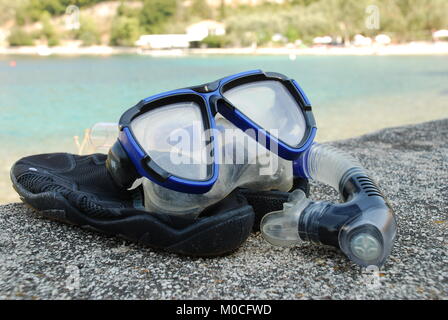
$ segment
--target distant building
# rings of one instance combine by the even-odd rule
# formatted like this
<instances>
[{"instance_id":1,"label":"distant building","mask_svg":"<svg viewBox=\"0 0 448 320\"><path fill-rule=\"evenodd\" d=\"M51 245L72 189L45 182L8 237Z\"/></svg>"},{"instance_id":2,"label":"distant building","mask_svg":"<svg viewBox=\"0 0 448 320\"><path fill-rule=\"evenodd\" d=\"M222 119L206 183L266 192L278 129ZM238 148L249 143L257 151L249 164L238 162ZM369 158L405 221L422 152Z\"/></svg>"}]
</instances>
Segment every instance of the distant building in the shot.
<instances>
[{"instance_id":1,"label":"distant building","mask_svg":"<svg viewBox=\"0 0 448 320\"><path fill-rule=\"evenodd\" d=\"M354 38L353 45L358 46L369 46L372 44L372 40L370 37L366 37L360 34L358 34L354 36Z\"/></svg>"},{"instance_id":2,"label":"distant building","mask_svg":"<svg viewBox=\"0 0 448 320\"><path fill-rule=\"evenodd\" d=\"M434 41L442 41L440 40L448 41L448 30L441 29L443 30L440 30L433 32L432 36L433 36Z\"/></svg>"},{"instance_id":3,"label":"distant building","mask_svg":"<svg viewBox=\"0 0 448 320\"><path fill-rule=\"evenodd\" d=\"M136 43L137 46L142 47L153 49L163 49L184 48L188 48L190 44L189 36L186 34L155 34L151 35L142 35Z\"/></svg>"},{"instance_id":4,"label":"distant building","mask_svg":"<svg viewBox=\"0 0 448 320\"><path fill-rule=\"evenodd\" d=\"M333 41L332 37L328 36L325 36L321 37L315 37L313 40L313 44L318 45L328 45L332 43Z\"/></svg>"},{"instance_id":5,"label":"distant building","mask_svg":"<svg viewBox=\"0 0 448 320\"><path fill-rule=\"evenodd\" d=\"M186 34L162 34L142 35L136 43L137 46L145 48L156 49L188 48L200 42L209 36L220 36L225 35L226 31L224 24L213 20L205 20L188 26L186 30Z\"/></svg>"},{"instance_id":6,"label":"distant building","mask_svg":"<svg viewBox=\"0 0 448 320\"><path fill-rule=\"evenodd\" d=\"M377 44L386 45L390 44L392 40L389 36L384 34L380 34L375 37L375 41Z\"/></svg>"},{"instance_id":7,"label":"distant building","mask_svg":"<svg viewBox=\"0 0 448 320\"><path fill-rule=\"evenodd\" d=\"M274 43L275 42L285 42L285 43L289 40L286 37L279 33L277 33L275 34L271 37L271 39Z\"/></svg>"},{"instance_id":8,"label":"distant building","mask_svg":"<svg viewBox=\"0 0 448 320\"><path fill-rule=\"evenodd\" d=\"M197 23L191 25L187 27L186 32L192 42L195 41L201 41L209 36L220 36L225 35L226 31L224 24L213 20L204 20Z\"/></svg>"}]
</instances>

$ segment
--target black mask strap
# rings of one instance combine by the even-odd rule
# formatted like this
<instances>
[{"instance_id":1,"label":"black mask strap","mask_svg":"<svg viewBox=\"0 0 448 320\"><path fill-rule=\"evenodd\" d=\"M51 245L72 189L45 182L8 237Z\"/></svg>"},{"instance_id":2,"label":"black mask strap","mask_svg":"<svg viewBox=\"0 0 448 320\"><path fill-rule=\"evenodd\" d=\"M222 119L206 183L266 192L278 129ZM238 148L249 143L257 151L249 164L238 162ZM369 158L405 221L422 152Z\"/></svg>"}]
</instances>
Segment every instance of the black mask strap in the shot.
<instances>
[{"instance_id":1,"label":"black mask strap","mask_svg":"<svg viewBox=\"0 0 448 320\"><path fill-rule=\"evenodd\" d=\"M109 173L112 177L115 183L119 186L127 189L131 187L135 180L140 177L133 164L126 153L118 139L109 151L108 156L106 162L106 167Z\"/></svg>"}]
</instances>

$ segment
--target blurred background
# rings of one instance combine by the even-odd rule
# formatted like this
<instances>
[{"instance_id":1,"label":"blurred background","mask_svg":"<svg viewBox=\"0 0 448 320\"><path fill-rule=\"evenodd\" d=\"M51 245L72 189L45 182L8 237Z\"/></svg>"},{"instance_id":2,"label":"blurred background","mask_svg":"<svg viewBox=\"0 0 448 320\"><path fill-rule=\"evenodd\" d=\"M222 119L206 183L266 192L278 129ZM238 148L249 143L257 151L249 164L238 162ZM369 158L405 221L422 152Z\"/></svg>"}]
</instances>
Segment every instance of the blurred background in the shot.
<instances>
[{"instance_id":1,"label":"blurred background","mask_svg":"<svg viewBox=\"0 0 448 320\"><path fill-rule=\"evenodd\" d=\"M13 162L26 155L57 151L79 153L87 129L99 122L117 122L122 113L141 99L159 92L207 82L234 73L252 69L281 72L299 81L313 104L318 127L317 141L345 139L386 127L403 125L448 117L448 1L444 0L154 0L132 1L66 0L0 0L0 197L0 204L19 200L9 181L9 170Z\"/></svg>"}]
</instances>

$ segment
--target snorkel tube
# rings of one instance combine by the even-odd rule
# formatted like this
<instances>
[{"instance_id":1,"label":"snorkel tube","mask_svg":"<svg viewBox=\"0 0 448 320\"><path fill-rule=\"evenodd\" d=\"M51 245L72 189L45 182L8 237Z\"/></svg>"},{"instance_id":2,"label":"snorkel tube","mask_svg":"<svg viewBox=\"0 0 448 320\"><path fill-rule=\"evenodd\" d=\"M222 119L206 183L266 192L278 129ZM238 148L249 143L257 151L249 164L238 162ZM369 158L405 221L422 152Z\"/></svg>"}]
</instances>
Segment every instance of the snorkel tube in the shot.
<instances>
[{"instance_id":1,"label":"snorkel tube","mask_svg":"<svg viewBox=\"0 0 448 320\"><path fill-rule=\"evenodd\" d=\"M319 181L329 185L339 191L343 202L338 204L322 201L314 201L307 199L304 193L299 190L292 192L288 202L284 203L283 210L272 212L263 217L261 224L262 235L270 243L277 246L293 246L302 241L309 241L333 246L339 248L355 263L362 266L376 265L381 266L389 256L397 231L397 225L393 211L388 202L375 183L368 175L366 170L352 157L330 146L314 143L310 149L299 157L294 163L294 174L302 177Z\"/></svg>"}]
</instances>

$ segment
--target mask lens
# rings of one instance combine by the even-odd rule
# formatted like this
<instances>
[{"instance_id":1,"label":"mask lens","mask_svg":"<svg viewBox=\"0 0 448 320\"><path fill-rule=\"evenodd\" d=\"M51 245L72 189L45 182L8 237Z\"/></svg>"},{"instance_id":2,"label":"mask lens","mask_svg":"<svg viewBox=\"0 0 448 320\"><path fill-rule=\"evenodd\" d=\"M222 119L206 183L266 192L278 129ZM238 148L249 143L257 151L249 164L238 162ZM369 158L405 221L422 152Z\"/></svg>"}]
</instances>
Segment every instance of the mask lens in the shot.
<instances>
[{"instance_id":1,"label":"mask lens","mask_svg":"<svg viewBox=\"0 0 448 320\"><path fill-rule=\"evenodd\" d=\"M272 135L290 146L297 146L303 138L306 130L306 123L302 112L296 100L288 90L281 82L273 80L266 80L243 84L233 88L223 93L223 96L234 106L245 115Z\"/></svg>"},{"instance_id":2,"label":"mask lens","mask_svg":"<svg viewBox=\"0 0 448 320\"><path fill-rule=\"evenodd\" d=\"M209 163L207 156L207 146L204 137L204 127L202 115L199 105L194 102L179 102L151 110L135 118L131 123L131 128L135 137L140 145L156 164L171 174L181 178L195 180L204 180L208 177L207 163Z\"/></svg>"}]
</instances>

